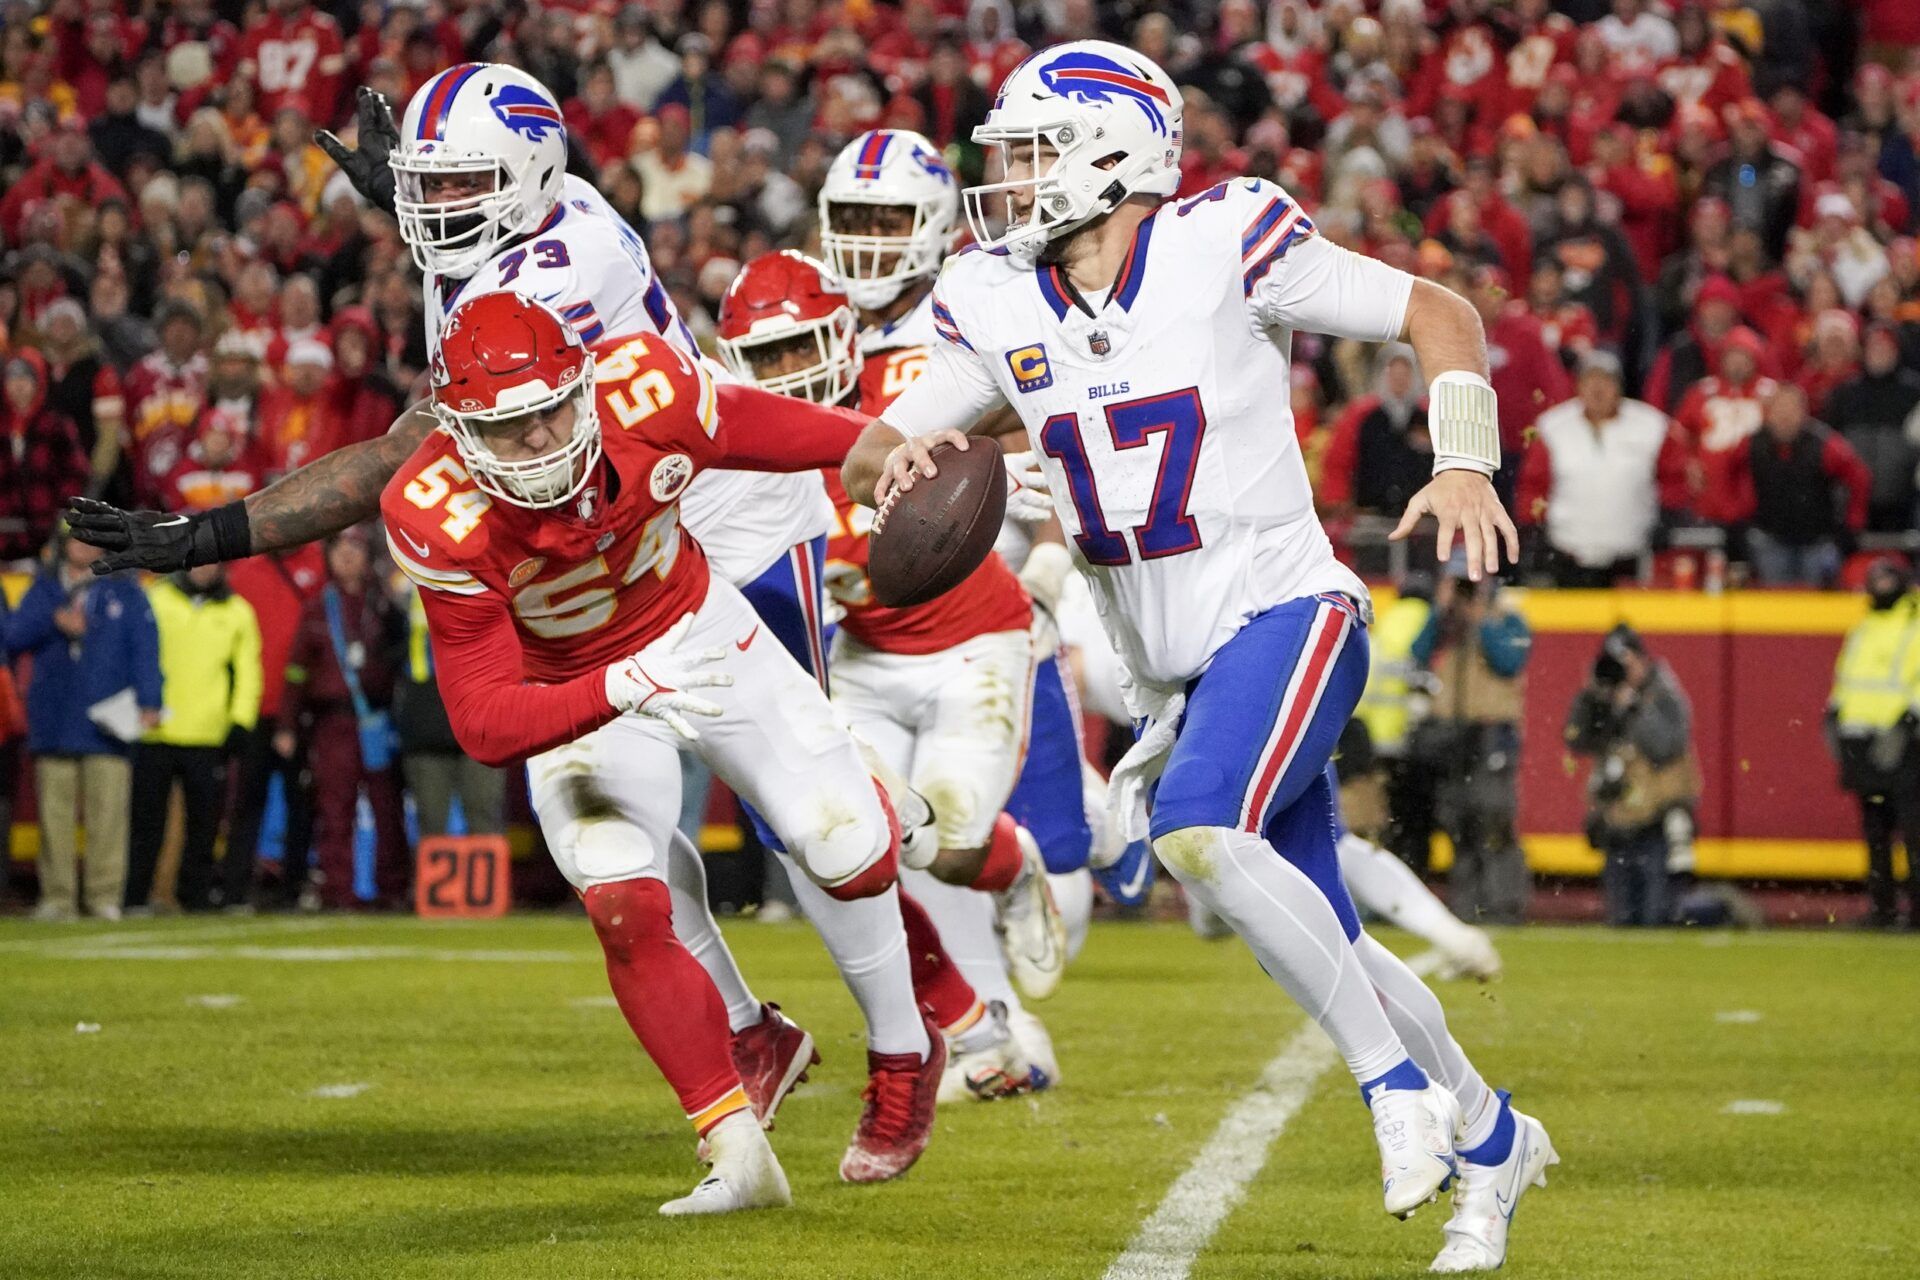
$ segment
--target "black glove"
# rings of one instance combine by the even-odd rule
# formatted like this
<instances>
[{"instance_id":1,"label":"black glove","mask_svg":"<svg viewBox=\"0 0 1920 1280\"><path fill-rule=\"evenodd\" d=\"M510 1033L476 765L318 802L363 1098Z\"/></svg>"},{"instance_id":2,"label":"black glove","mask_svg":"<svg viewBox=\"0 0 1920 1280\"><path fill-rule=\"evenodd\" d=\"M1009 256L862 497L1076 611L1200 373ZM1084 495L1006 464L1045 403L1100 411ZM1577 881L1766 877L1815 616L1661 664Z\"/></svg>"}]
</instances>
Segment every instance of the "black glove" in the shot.
<instances>
[{"instance_id":1,"label":"black glove","mask_svg":"<svg viewBox=\"0 0 1920 1280\"><path fill-rule=\"evenodd\" d=\"M129 568L171 573L201 565L243 558L252 554L250 526L244 502L237 501L204 513L172 514L150 511L125 511L97 499L77 497L70 498L64 515L73 536L108 553L93 563L93 572L101 576Z\"/></svg>"},{"instance_id":2,"label":"black glove","mask_svg":"<svg viewBox=\"0 0 1920 1280\"><path fill-rule=\"evenodd\" d=\"M395 211L396 181L388 162L390 151L401 141L391 106L385 94L362 85L356 95L357 149L350 149L330 130L316 130L314 140L346 174L356 191L377 208L391 214Z\"/></svg>"}]
</instances>

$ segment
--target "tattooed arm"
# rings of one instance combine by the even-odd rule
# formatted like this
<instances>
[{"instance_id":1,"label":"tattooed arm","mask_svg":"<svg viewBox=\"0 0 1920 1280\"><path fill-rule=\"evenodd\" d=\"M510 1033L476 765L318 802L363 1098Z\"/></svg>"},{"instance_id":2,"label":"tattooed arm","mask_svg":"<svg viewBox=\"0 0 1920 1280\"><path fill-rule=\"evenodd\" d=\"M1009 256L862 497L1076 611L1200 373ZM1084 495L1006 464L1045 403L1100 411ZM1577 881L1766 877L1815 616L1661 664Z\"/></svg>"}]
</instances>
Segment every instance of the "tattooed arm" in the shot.
<instances>
[{"instance_id":1,"label":"tattooed arm","mask_svg":"<svg viewBox=\"0 0 1920 1280\"><path fill-rule=\"evenodd\" d=\"M287 549L322 538L378 515L382 488L434 428L434 418L421 401L403 412L386 435L328 453L242 500L210 511L188 515L142 511L128 512L83 496L70 499L66 515L74 536L109 553L95 562L94 572L103 574L131 568L164 572Z\"/></svg>"}]
</instances>

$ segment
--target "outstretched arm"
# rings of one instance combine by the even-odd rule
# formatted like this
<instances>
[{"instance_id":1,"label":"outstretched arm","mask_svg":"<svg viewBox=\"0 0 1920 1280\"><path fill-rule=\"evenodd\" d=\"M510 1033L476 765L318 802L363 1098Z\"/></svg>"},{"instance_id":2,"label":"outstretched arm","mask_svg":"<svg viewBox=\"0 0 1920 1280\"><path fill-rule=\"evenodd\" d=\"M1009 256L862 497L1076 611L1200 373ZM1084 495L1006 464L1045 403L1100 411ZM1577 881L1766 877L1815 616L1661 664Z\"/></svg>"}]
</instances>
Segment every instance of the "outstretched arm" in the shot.
<instances>
[{"instance_id":1,"label":"outstretched arm","mask_svg":"<svg viewBox=\"0 0 1920 1280\"><path fill-rule=\"evenodd\" d=\"M132 568L166 572L292 548L324 537L378 515L381 490L435 426L423 402L404 411L386 435L328 453L244 499L207 512L188 515L124 510L85 497L70 498L66 515L74 536L109 553L93 564L97 575Z\"/></svg>"}]
</instances>

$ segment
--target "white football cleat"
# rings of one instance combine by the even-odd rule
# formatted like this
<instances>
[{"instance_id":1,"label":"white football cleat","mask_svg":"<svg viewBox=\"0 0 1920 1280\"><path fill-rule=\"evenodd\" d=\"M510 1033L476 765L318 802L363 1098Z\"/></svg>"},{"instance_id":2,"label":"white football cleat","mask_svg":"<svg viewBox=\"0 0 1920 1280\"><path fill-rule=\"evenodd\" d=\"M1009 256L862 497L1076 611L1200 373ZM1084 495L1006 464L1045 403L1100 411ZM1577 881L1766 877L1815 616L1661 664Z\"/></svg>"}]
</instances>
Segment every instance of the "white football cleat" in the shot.
<instances>
[{"instance_id":1,"label":"white football cleat","mask_svg":"<svg viewBox=\"0 0 1920 1280\"><path fill-rule=\"evenodd\" d=\"M1483 982L1498 979L1502 971L1502 960L1490 937L1483 929L1463 924L1457 933L1438 942L1445 959L1435 975L1443 979L1471 978Z\"/></svg>"},{"instance_id":2,"label":"white football cleat","mask_svg":"<svg viewBox=\"0 0 1920 1280\"><path fill-rule=\"evenodd\" d=\"M1388 1213L1403 1220L1412 1216L1421 1205L1435 1201L1457 1172L1454 1139L1461 1118L1459 1105L1450 1092L1434 1082L1424 1089L1378 1090L1370 1100L1376 1139L1381 1153L1384 1208Z\"/></svg>"},{"instance_id":3,"label":"white football cleat","mask_svg":"<svg viewBox=\"0 0 1920 1280\"><path fill-rule=\"evenodd\" d=\"M1503 1266L1510 1226L1520 1198L1530 1186L1547 1186L1546 1169L1560 1161L1543 1126L1536 1119L1512 1109L1515 1130L1507 1160L1495 1166L1478 1165L1461 1156L1458 1179L1453 1196L1454 1212L1445 1227L1446 1243L1430 1267L1431 1272L1452 1273L1495 1270Z\"/></svg>"},{"instance_id":4,"label":"white football cleat","mask_svg":"<svg viewBox=\"0 0 1920 1280\"><path fill-rule=\"evenodd\" d=\"M1010 1029L1008 1012L1003 1002L991 1001L979 1025L949 1042L949 1054L935 1101L945 1103L973 1100L989 1101L1030 1091L1035 1087L1032 1067Z\"/></svg>"},{"instance_id":5,"label":"white football cleat","mask_svg":"<svg viewBox=\"0 0 1920 1280\"><path fill-rule=\"evenodd\" d=\"M1013 884L996 894L996 929L1007 964L1009 978L1022 997L1037 1001L1046 999L1058 989L1066 965L1067 941L1065 924L1055 904L1040 851L1032 836L1023 828L1015 828L1023 856L1023 866Z\"/></svg>"},{"instance_id":6,"label":"white football cleat","mask_svg":"<svg viewBox=\"0 0 1920 1280\"><path fill-rule=\"evenodd\" d=\"M1044 1023L1035 1015L1022 1007L1010 1011L1009 1020L1011 1030L1033 1072L1033 1087L1036 1092L1057 1086L1062 1078L1055 1048Z\"/></svg>"},{"instance_id":7,"label":"white football cleat","mask_svg":"<svg viewBox=\"0 0 1920 1280\"><path fill-rule=\"evenodd\" d=\"M662 1204L658 1212L665 1216L718 1214L791 1205L789 1184L764 1132L749 1108L723 1119L706 1133L703 1146L711 1158L712 1170L687 1196Z\"/></svg>"}]
</instances>

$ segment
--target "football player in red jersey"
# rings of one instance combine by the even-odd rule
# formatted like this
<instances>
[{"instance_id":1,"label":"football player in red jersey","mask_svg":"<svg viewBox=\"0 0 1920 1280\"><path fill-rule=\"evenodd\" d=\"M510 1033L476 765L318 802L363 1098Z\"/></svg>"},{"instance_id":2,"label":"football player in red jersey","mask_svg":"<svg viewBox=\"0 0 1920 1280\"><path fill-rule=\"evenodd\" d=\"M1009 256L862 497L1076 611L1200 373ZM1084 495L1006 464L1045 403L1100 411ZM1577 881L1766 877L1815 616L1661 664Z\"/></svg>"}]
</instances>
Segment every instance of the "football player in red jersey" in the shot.
<instances>
[{"instance_id":1,"label":"football player in red jersey","mask_svg":"<svg viewBox=\"0 0 1920 1280\"><path fill-rule=\"evenodd\" d=\"M495 765L527 756L533 805L557 865L580 892L605 952L612 989L633 1029L705 1139L714 1173L663 1213L724 1212L787 1202L789 1192L731 1059L724 1002L692 952L715 944L698 912L674 912L674 862L696 856L674 829L679 806L676 734L783 833L804 872L838 899L892 897L899 827L818 686L774 643L736 590L713 576L697 543L680 534L678 500L697 471L710 466L794 471L825 466L842 455L863 418L833 412L768 414L765 392L716 385L700 366L656 335L613 338L589 350L557 312L515 293L490 293L461 305L450 319L433 372L433 410L441 425L385 487L381 504L396 562L420 587L455 733L468 754ZM894 1176L925 1148L945 1046L930 1033L919 1053L871 1054L865 1113L841 1170L852 1181Z\"/></svg>"},{"instance_id":2,"label":"football player in red jersey","mask_svg":"<svg viewBox=\"0 0 1920 1280\"><path fill-rule=\"evenodd\" d=\"M913 896L926 901L935 921L965 941L983 933L993 948L994 901L972 890L992 891L1000 900L1006 955L991 954L999 975L985 974L991 1023L959 1027L941 1018L954 1054L942 1097L995 1096L1018 1089L1024 1075L1043 1085L1058 1067L1050 1063L1035 1077L1008 1029L1008 974L1028 996L1050 993L1065 959L1064 931L1052 903L1040 850L1005 808L1024 763L1033 683L1032 608L1026 589L996 553L958 587L927 603L897 610L877 603L865 576L872 511L849 501L831 470L826 475L837 513L828 548L827 585L843 612L830 663L833 702L882 759L932 800L940 847L929 866L910 871ZM925 348L911 345L880 350L862 362L856 351L852 304L820 263L790 250L763 255L746 265L723 299L719 324L721 349L734 373L761 386L827 404L858 402L863 413L876 412L916 376Z\"/></svg>"}]
</instances>

